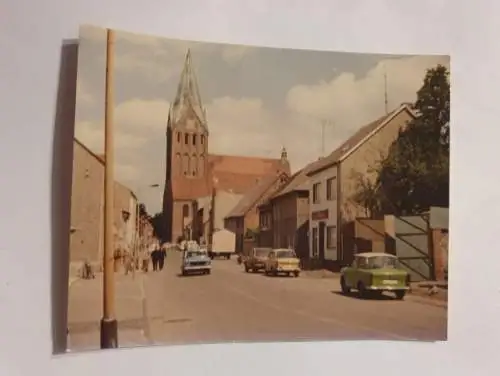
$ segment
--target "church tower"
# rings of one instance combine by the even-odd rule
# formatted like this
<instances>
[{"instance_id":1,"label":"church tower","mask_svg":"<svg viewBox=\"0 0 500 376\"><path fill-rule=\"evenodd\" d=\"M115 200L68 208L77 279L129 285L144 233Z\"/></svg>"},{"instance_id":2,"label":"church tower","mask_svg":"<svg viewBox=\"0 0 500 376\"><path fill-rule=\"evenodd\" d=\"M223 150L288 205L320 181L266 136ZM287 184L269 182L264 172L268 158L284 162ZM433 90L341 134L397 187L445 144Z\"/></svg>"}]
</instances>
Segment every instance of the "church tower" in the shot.
<instances>
[{"instance_id":1,"label":"church tower","mask_svg":"<svg viewBox=\"0 0 500 376\"><path fill-rule=\"evenodd\" d=\"M166 227L166 233L168 241L176 241L176 237L182 235L183 221L185 217L190 217L191 204L189 194L191 186L195 185L204 184L208 177L208 139L209 135L205 109L202 104L195 72L192 66L191 51L188 49L174 101L171 105L168 117L166 133L166 171L165 188L163 200L163 213Z\"/></svg>"}]
</instances>

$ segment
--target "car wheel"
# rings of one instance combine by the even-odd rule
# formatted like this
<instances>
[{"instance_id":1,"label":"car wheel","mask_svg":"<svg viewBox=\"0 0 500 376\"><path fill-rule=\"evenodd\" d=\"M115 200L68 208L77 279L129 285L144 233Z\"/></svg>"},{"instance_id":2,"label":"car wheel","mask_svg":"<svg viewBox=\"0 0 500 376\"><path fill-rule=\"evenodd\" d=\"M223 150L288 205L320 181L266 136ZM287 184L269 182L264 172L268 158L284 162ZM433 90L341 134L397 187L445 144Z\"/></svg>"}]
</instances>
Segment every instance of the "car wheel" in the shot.
<instances>
[{"instance_id":1,"label":"car wheel","mask_svg":"<svg viewBox=\"0 0 500 376\"><path fill-rule=\"evenodd\" d=\"M360 298L366 298L367 292L363 283L362 282L358 282L357 289L358 289L358 293Z\"/></svg>"},{"instance_id":2,"label":"car wheel","mask_svg":"<svg viewBox=\"0 0 500 376\"><path fill-rule=\"evenodd\" d=\"M299 277L300 273L299 271L294 271L293 274L295 278Z\"/></svg>"},{"instance_id":3,"label":"car wheel","mask_svg":"<svg viewBox=\"0 0 500 376\"><path fill-rule=\"evenodd\" d=\"M342 275L340 282L342 294L346 294L350 293L351 290L347 285L344 277Z\"/></svg>"},{"instance_id":4,"label":"car wheel","mask_svg":"<svg viewBox=\"0 0 500 376\"><path fill-rule=\"evenodd\" d=\"M229 261L230 260L231 256L229 253L226 257Z\"/></svg>"},{"instance_id":5,"label":"car wheel","mask_svg":"<svg viewBox=\"0 0 500 376\"><path fill-rule=\"evenodd\" d=\"M210 270L206 270L206 274L209 275L211 274L211 270L209 269Z\"/></svg>"},{"instance_id":6,"label":"car wheel","mask_svg":"<svg viewBox=\"0 0 500 376\"><path fill-rule=\"evenodd\" d=\"M181 274L182 276L186 276L186 274L187 274L185 270L183 270L185 269L181 270Z\"/></svg>"},{"instance_id":7,"label":"car wheel","mask_svg":"<svg viewBox=\"0 0 500 376\"><path fill-rule=\"evenodd\" d=\"M406 291L404 290L398 290L400 291L395 291L396 299L401 300L403 300L406 294Z\"/></svg>"},{"instance_id":8,"label":"car wheel","mask_svg":"<svg viewBox=\"0 0 500 376\"><path fill-rule=\"evenodd\" d=\"M278 273L277 269L273 268L272 271L272 275L276 277Z\"/></svg>"}]
</instances>

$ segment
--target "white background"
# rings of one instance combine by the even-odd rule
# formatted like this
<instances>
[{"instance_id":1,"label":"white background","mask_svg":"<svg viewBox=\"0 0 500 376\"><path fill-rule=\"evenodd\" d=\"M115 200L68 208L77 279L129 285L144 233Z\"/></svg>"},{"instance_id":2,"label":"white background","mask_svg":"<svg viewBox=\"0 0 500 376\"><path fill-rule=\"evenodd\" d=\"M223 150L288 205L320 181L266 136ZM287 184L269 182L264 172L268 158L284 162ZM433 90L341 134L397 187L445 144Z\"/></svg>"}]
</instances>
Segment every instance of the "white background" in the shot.
<instances>
[{"instance_id":1,"label":"white background","mask_svg":"<svg viewBox=\"0 0 500 376\"><path fill-rule=\"evenodd\" d=\"M332 374L355 375L365 370L373 374L394 375L499 375L498 351L500 347L499 240L498 220L500 191L498 187L500 78L498 53L500 49L498 19L500 3L492 1L426 0L411 1L257 0L180 0L176 2L161 0L0 0L0 341L0 375L107 375L168 374L251 375L258 368L265 374ZM64 39L76 38L81 23L176 38L283 47L389 53L451 53L452 81L452 162L450 267L449 342L436 344L414 343L350 342L279 344L251 344L134 349L52 357L51 322L51 249L53 242L51 209L54 126L61 46ZM55 161L54 181L66 174L71 154Z\"/></svg>"}]
</instances>

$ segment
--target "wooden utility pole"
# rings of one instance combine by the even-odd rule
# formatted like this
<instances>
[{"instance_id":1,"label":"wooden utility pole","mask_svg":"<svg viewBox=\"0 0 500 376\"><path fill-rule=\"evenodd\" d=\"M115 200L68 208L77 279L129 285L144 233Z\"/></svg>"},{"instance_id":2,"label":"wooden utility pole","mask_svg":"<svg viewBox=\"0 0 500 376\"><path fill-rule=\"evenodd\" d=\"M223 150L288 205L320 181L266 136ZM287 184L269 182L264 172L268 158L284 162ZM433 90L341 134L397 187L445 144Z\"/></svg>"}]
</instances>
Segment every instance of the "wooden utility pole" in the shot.
<instances>
[{"instance_id":1,"label":"wooden utility pole","mask_svg":"<svg viewBox=\"0 0 500 376\"><path fill-rule=\"evenodd\" d=\"M104 191L104 265L103 288L103 316L101 322L100 341L102 349L113 348L118 348L118 334L117 321L115 315L115 292L114 269L114 244L113 223L114 189L114 165L113 114L114 107L113 90L114 44L114 32L108 28L107 33L106 64L105 97L105 168Z\"/></svg>"}]
</instances>

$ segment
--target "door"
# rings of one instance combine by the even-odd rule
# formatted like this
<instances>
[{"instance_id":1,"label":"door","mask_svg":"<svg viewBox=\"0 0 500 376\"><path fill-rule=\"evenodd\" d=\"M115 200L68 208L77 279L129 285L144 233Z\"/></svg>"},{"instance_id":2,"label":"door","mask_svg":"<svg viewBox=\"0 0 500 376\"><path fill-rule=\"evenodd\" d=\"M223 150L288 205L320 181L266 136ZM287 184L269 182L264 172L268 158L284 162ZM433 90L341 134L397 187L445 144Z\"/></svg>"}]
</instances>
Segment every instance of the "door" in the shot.
<instances>
[{"instance_id":1,"label":"door","mask_svg":"<svg viewBox=\"0 0 500 376\"><path fill-rule=\"evenodd\" d=\"M320 260L324 260L325 256L325 224L324 222L320 222L319 224L318 249L319 258Z\"/></svg>"}]
</instances>

